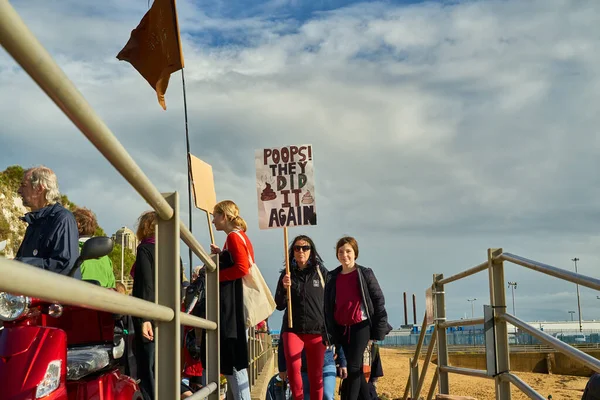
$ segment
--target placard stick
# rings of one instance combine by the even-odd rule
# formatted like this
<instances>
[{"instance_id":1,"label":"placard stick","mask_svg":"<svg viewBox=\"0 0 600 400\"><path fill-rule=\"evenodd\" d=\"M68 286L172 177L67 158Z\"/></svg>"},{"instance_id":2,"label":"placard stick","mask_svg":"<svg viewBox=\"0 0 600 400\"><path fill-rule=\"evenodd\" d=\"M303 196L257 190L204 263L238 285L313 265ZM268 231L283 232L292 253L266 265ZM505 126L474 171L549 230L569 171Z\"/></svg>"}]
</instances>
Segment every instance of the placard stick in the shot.
<instances>
[{"instance_id":1,"label":"placard stick","mask_svg":"<svg viewBox=\"0 0 600 400\"><path fill-rule=\"evenodd\" d=\"M285 261L286 273L289 277L290 273L289 263L288 240L288 231L285 225L283 229L284 231L284 247ZM287 289L287 299L288 321L288 327L291 328L293 327L292 318L292 314L291 291L291 285Z\"/></svg>"},{"instance_id":2,"label":"placard stick","mask_svg":"<svg viewBox=\"0 0 600 400\"><path fill-rule=\"evenodd\" d=\"M211 215L210 212L205 210L206 211L207 221L209 229L211 244L215 244L214 234L212 224L210 218Z\"/></svg>"},{"instance_id":3,"label":"placard stick","mask_svg":"<svg viewBox=\"0 0 600 400\"><path fill-rule=\"evenodd\" d=\"M202 340L207 340L207 332L200 328L194 327L195 336L196 340L196 346L200 347L202 344ZM210 236L211 244L215 244L214 234L210 217L212 216L208 210L203 210L206 212L207 220L209 231ZM212 257L216 263L218 269L218 256ZM184 363L185 359L184 361L182 357L182 363Z\"/></svg>"}]
</instances>

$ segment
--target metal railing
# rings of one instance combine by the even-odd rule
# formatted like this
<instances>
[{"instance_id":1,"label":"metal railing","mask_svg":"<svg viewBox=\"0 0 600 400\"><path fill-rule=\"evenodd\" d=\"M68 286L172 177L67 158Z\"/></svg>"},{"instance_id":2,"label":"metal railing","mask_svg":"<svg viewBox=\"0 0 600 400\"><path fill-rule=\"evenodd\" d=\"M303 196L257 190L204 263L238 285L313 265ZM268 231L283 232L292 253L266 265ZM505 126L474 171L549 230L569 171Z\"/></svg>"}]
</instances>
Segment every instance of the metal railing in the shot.
<instances>
[{"instance_id":1,"label":"metal railing","mask_svg":"<svg viewBox=\"0 0 600 400\"><path fill-rule=\"evenodd\" d=\"M476 328L457 331L448 330L447 334L448 348L449 352L459 352L463 351L476 352L482 349L485 351L485 331L481 328ZM581 349L600 349L600 334L595 330L584 330L581 332L577 329L566 331L544 329L540 329L566 343L570 344L574 347ZM522 331L514 333L515 326L509 331L509 340L511 347L511 352L515 352L519 351L523 352L544 351L555 352L556 350L544 344L534 336ZM410 353L414 351L419 337L419 333L403 336L399 335L393 336L387 336L383 341L379 343L380 347L393 347L401 352ZM431 330L426 333L424 344L428 345L433 329L429 328ZM534 326L539 327L538 323L528 322Z\"/></svg>"},{"instance_id":2,"label":"metal railing","mask_svg":"<svg viewBox=\"0 0 600 400\"><path fill-rule=\"evenodd\" d=\"M250 328L249 331L248 341L249 361L248 373L250 386L251 390L256 383L260 374L264 367L274 354L274 349L273 349L271 336L265 331L257 330L254 328Z\"/></svg>"},{"instance_id":3,"label":"metal railing","mask_svg":"<svg viewBox=\"0 0 600 400\"><path fill-rule=\"evenodd\" d=\"M510 370L507 322L533 336L546 346L564 354L568 357L578 361L595 371L600 373L600 364L599 360L506 312L506 300L504 274L504 260L532 270L593 289L600 290L600 280L542 263L509 253L503 253L502 249L488 249L488 261L447 278L442 275L434 275L432 287L434 314L429 320L433 319L437 336L437 372L431 385L427 398L431 400L437 384L440 394L449 394L448 374L458 374L495 380L496 399L507 400L511 398L511 384L532 399L545 399ZM445 284L459 280L488 269L490 300L490 306L484 306L484 318L464 320L447 321L445 317ZM485 336L486 370L469 369L450 366L448 362L448 347L446 337L446 328L456 326L468 326L484 324ZM417 361L421 351L421 344L425 336L425 328L428 315L426 313L418 345L411 360L411 375L408 380L403 399L407 399L410 390L412 399L418 399L422 386L421 381L414 376L419 374ZM436 343L432 336L425 360L422 374L425 375L430 359L431 347Z\"/></svg>"},{"instance_id":4,"label":"metal railing","mask_svg":"<svg viewBox=\"0 0 600 400\"><path fill-rule=\"evenodd\" d=\"M179 197L177 193L161 194L81 94L35 37L7 0L0 0L0 43L3 47L115 168L160 216L157 226L157 248L155 276L156 304L148 302L14 261L0 258L0 290L81 307L156 320L155 340L156 344L156 394L158 399L174 399L180 396L181 371L180 356L180 324L206 329L206 377L209 384L188 399L193 400L208 397L218 399L220 386L219 341L219 279L215 261L206 252L179 218ZM180 312L180 238L195 253L206 266L207 272L206 290L207 320ZM253 359L253 365L260 365L263 355L258 353L258 359Z\"/></svg>"},{"instance_id":5,"label":"metal railing","mask_svg":"<svg viewBox=\"0 0 600 400\"><path fill-rule=\"evenodd\" d=\"M548 345L541 345L537 344L533 345L518 345L510 344L510 353L554 353L559 351L555 348ZM458 353L480 354L486 352L485 345L449 345L447 348L449 354ZM587 351L600 349L600 344L571 344L572 347ZM415 352L415 346L404 346L400 347L388 346L384 346L387 347L397 349L398 352L402 354L409 354L413 355ZM426 354L428 348L422 348L419 355L423 356ZM434 348L434 354L437 352ZM427 336L432 336L428 334ZM426 337L426 342L428 342Z\"/></svg>"}]
</instances>

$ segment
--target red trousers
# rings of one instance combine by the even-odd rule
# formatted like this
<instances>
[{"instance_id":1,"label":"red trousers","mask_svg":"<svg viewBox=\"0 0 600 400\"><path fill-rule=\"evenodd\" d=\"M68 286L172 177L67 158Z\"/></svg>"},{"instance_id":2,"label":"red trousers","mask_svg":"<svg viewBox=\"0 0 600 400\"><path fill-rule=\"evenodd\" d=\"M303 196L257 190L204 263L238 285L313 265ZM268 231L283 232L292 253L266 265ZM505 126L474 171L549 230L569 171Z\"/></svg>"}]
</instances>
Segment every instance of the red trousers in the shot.
<instances>
[{"instance_id":1,"label":"red trousers","mask_svg":"<svg viewBox=\"0 0 600 400\"><path fill-rule=\"evenodd\" d=\"M323 376L324 354L326 349L322 342L322 336L317 334L298 334L291 332L283 332L283 338L284 342L283 344L287 368L287 373L293 399L296 400L303 400L304 396L301 372L302 362L301 355L304 348L306 357L308 378L310 383L310 399L317 399L319 400L323 398Z\"/></svg>"}]
</instances>

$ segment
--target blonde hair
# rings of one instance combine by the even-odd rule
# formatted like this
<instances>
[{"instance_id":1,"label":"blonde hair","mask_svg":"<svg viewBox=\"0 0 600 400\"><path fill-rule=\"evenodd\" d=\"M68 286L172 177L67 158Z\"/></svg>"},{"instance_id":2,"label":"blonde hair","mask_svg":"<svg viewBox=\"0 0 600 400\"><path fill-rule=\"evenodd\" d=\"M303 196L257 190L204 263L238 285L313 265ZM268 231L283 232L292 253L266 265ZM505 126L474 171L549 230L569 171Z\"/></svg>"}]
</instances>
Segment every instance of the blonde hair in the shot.
<instances>
[{"instance_id":1,"label":"blonde hair","mask_svg":"<svg viewBox=\"0 0 600 400\"><path fill-rule=\"evenodd\" d=\"M157 222L158 216L154 210L144 212L139 218L138 221L138 226L136 234L137 238L141 241L147 238L155 236L155 227Z\"/></svg>"},{"instance_id":2,"label":"blonde hair","mask_svg":"<svg viewBox=\"0 0 600 400\"><path fill-rule=\"evenodd\" d=\"M220 202L215 205L213 213L219 213L224 215L225 219L229 221L244 232L247 230L247 224L243 218L239 214L239 209L237 205L233 201L229 200L225 200Z\"/></svg>"},{"instance_id":3,"label":"blonde hair","mask_svg":"<svg viewBox=\"0 0 600 400\"><path fill-rule=\"evenodd\" d=\"M43 166L37 166L29 169L25 171L25 175L29 174L29 180L31 183L33 188L37 188L41 186L46 190L45 199L50 204L58 203L61 199L56 175L50 168Z\"/></svg>"}]
</instances>

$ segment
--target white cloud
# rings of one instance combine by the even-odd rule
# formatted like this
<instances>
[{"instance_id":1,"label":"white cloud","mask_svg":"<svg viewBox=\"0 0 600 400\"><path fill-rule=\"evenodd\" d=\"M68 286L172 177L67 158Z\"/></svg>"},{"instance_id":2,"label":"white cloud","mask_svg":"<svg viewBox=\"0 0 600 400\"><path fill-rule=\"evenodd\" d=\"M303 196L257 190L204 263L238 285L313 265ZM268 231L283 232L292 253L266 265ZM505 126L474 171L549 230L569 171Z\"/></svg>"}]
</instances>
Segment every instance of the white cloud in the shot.
<instances>
[{"instance_id":1,"label":"white cloud","mask_svg":"<svg viewBox=\"0 0 600 400\"><path fill-rule=\"evenodd\" d=\"M263 15L234 19L198 8L191 2L178 2L183 33L192 152L214 165L218 197L236 199L250 224L258 259L273 283L282 260L280 232L257 231L253 155L256 148L296 143L312 143L315 149L319 227L306 230L317 239L330 268L336 264L331 248L340 234L355 234L361 241L361 261L374 267L392 304L400 304L401 291L415 291L421 300L434 272L454 273L483 261L486 247L499 245L518 254L565 266L575 254L586 260L588 274L594 274L598 206L598 112L600 78L598 73L600 8L593 2L515 0L395 6L385 3L364 3L317 14L305 21ZM114 59L146 9L113 2L92 10L78 3L55 4L33 0L15 3L18 11L161 191L180 190L184 220L187 216L182 99L180 73L173 74L167 97L168 112L162 112L150 87L129 64ZM0 118L3 122L0 151L3 164L48 164L57 170L63 189L77 202L96 210L104 227L109 231L132 222L146 206L46 97L5 54L0 54ZM551 290L568 291L558 283L539 286L534 278L520 290L531 293L530 318L535 318L538 302L562 317L565 298L547 297ZM466 284L458 292L485 298L485 285ZM401 305L391 307L394 325L401 323ZM205 227L205 216L197 211L194 226ZM529 276L520 269L515 278ZM462 306L457 305L456 316L462 316ZM199 233L206 244L206 232Z\"/></svg>"}]
</instances>

